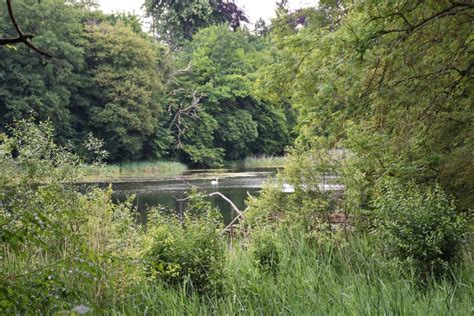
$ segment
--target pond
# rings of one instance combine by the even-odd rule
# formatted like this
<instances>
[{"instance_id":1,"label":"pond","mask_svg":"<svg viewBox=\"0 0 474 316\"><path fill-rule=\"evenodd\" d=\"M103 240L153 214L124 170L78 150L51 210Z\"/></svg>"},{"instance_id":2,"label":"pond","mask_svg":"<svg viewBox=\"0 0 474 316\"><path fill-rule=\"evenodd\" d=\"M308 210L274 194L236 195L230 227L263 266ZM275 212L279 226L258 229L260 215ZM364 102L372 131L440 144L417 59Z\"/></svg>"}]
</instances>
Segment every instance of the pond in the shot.
<instances>
[{"instance_id":1,"label":"pond","mask_svg":"<svg viewBox=\"0 0 474 316\"><path fill-rule=\"evenodd\" d=\"M179 213L183 211L185 207L184 201L177 201L186 197L188 192L195 186L199 189L208 193L215 192L220 192L230 199L240 210L244 210L246 206L246 200L249 194L257 196L265 181L274 179L277 171L275 168L260 168L256 169L235 170L227 169L203 170L190 170L178 176L158 178L130 178L112 182L112 188L114 192L114 198L120 201L124 201L128 197L133 194L136 196L134 202L139 212L138 217L138 222L142 223L146 222L148 208L161 205L170 210L174 210ZM236 215L230 204L219 196L207 197L212 205L218 208L221 212L223 216L225 224L228 224Z\"/></svg>"}]
</instances>

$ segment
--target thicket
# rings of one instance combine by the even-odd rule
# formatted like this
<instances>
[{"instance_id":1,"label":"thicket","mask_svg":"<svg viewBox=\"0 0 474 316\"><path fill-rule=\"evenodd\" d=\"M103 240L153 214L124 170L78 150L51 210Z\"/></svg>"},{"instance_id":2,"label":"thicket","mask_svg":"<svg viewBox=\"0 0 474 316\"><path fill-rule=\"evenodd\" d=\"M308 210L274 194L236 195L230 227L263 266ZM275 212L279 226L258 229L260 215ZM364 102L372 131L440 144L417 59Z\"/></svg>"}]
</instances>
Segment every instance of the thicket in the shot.
<instances>
[{"instance_id":1,"label":"thicket","mask_svg":"<svg viewBox=\"0 0 474 316\"><path fill-rule=\"evenodd\" d=\"M374 200L374 205L377 231L382 235L388 254L397 258L403 262L410 261L420 274L428 274L440 275L451 266L458 264L462 259L462 249L466 242L467 233L466 218L457 212L453 200L449 199L439 186L423 190L413 185L403 186L391 184L380 190Z\"/></svg>"},{"instance_id":2,"label":"thicket","mask_svg":"<svg viewBox=\"0 0 474 316\"><path fill-rule=\"evenodd\" d=\"M212 296L221 294L225 281L224 266L225 254L225 243L222 232L223 222L219 211L211 206L210 202L204 200L204 196L193 190L190 196L186 211L181 219L176 216L166 217L156 213L148 217L147 232L151 239L144 255L146 273L149 278L177 288L183 287L190 292L194 291Z\"/></svg>"}]
</instances>

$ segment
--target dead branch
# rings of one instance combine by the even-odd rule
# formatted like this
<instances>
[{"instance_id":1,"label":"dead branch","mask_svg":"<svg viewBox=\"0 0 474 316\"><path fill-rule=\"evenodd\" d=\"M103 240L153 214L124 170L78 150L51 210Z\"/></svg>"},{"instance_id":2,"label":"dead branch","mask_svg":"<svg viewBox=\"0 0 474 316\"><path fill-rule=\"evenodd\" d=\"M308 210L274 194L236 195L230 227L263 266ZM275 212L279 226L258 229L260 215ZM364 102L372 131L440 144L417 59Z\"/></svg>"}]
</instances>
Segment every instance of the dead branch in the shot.
<instances>
[{"instance_id":1,"label":"dead branch","mask_svg":"<svg viewBox=\"0 0 474 316\"><path fill-rule=\"evenodd\" d=\"M22 43L29 47L29 48L42 55L49 58L52 56L45 52L44 52L31 43L31 41L34 37L34 35L28 33L24 33L21 29L17 21L12 8L11 0L6 0L6 3L11 21L18 35L17 37L11 38L0 38L0 46L11 45Z\"/></svg>"},{"instance_id":2,"label":"dead branch","mask_svg":"<svg viewBox=\"0 0 474 316\"><path fill-rule=\"evenodd\" d=\"M182 143L181 140L182 136L185 134L186 128L182 123L182 120L187 117L195 120L200 120L198 113L200 108L199 103L203 95L202 93L198 93L198 88L192 94L191 104L185 105L183 101L175 108L172 103L168 108L168 112L172 115L174 111L173 119L171 121L168 128L171 129L175 127L177 131L176 142L176 148L180 148Z\"/></svg>"},{"instance_id":3,"label":"dead branch","mask_svg":"<svg viewBox=\"0 0 474 316\"><path fill-rule=\"evenodd\" d=\"M219 192L213 192L206 195L204 196L209 197L211 197L216 195L221 197L222 198L231 205L232 208L237 212L239 216L243 216L243 212L239 210L239 208L227 197L223 194ZM175 199L178 201L185 201L190 199L192 197L187 197L183 199Z\"/></svg>"}]
</instances>

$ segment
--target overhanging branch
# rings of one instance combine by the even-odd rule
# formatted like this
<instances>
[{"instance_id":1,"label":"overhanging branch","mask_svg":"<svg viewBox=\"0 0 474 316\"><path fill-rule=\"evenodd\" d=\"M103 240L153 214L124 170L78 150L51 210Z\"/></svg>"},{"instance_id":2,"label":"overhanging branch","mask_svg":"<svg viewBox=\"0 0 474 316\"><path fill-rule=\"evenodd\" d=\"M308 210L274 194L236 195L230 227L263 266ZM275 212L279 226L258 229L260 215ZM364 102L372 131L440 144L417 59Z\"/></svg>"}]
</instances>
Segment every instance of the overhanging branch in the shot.
<instances>
[{"instance_id":1,"label":"overhanging branch","mask_svg":"<svg viewBox=\"0 0 474 316\"><path fill-rule=\"evenodd\" d=\"M21 29L17 21L12 8L11 0L6 0L7 9L12 23L15 29L19 36L12 38L0 38L0 46L11 45L15 45L21 43L23 43L31 49L40 54L46 57L50 58L52 56L45 52L41 50L31 43L31 41L34 37L34 35L28 33L24 33Z\"/></svg>"}]
</instances>

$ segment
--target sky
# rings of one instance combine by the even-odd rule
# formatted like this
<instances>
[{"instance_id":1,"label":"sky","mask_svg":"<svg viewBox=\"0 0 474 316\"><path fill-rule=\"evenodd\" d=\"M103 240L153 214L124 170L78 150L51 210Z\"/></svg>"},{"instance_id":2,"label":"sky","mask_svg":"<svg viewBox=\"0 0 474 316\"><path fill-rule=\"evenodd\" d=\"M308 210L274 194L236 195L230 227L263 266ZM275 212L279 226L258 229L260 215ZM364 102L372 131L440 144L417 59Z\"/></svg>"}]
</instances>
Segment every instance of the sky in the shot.
<instances>
[{"instance_id":1,"label":"sky","mask_svg":"<svg viewBox=\"0 0 474 316\"><path fill-rule=\"evenodd\" d=\"M275 16L276 0L236 0L235 2L243 9L249 18L250 22L253 23L261 17L268 21ZM101 10L107 13L118 12L116 11L125 12L133 12L140 15L143 13L140 8L144 1L140 0L98 0ZM289 0L289 5L290 9L297 9L302 7L313 6L317 3L318 0Z\"/></svg>"}]
</instances>

